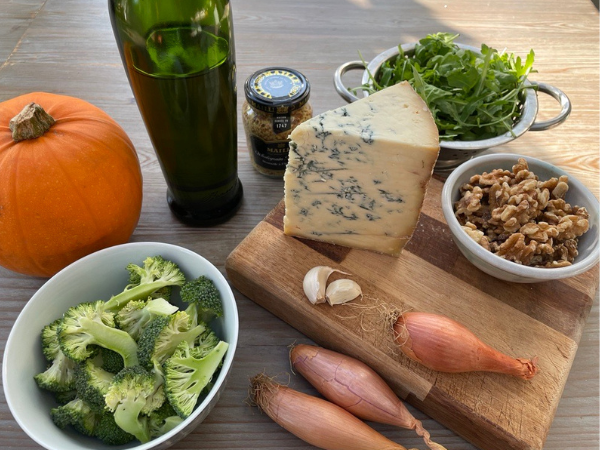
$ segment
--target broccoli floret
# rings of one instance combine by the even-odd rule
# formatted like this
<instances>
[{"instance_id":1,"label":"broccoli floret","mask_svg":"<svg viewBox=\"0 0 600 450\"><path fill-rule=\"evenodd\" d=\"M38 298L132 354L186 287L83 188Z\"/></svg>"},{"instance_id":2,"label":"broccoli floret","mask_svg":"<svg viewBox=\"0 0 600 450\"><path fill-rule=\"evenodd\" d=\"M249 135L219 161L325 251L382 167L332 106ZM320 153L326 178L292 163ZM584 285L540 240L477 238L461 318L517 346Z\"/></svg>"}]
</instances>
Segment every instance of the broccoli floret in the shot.
<instances>
[{"instance_id":1,"label":"broccoli floret","mask_svg":"<svg viewBox=\"0 0 600 450\"><path fill-rule=\"evenodd\" d=\"M75 385L77 392L77 396L83 400L94 410L101 413L105 407L104 397L115 375L104 370L96 365L92 359L88 359L76 366L75 373Z\"/></svg>"},{"instance_id":2,"label":"broccoli floret","mask_svg":"<svg viewBox=\"0 0 600 450\"><path fill-rule=\"evenodd\" d=\"M129 273L129 287L134 287L141 284L152 282L159 276L162 270L162 265L169 262L159 255L152 257L147 257L143 262L143 267L133 263L128 264L126 268Z\"/></svg>"},{"instance_id":3,"label":"broccoli floret","mask_svg":"<svg viewBox=\"0 0 600 450\"><path fill-rule=\"evenodd\" d=\"M142 443L148 442L151 438L149 423L147 415L161 406L164 401L164 393L162 389L156 389L154 376L140 366L132 366L124 369L115 376L105 397L106 405L109 411L113 412L116 424L125 431L133 435Z\"/></svg>"},{"instance_id":4,"label":"broccoli floret","mask_svg":"<svg viewBox=\"0 0 600 450\"><path fill-rule=\"evenodd\" d=\"M102 361L101 368L108 372L115 374L121 371L124 367L124 363L123 359L120 354L106 348L100 347L100 351L99 353Z\"/></svg>"},{"instance_id":5,"label":"broccoli floret","mask_svg":"<svg viewBox=\"0 0 600 450\"><path fill-rule=\"evenodd\" d=\"M138 358L141 365L149 370L154 368L158 371L165 360L171 356L177 347L183 340L192 343L200 334L206 330L205 326L201 324L194 327L190 327L190 316L184 311L179 311L169 316L164 316L158 317L152 320L143 331L138 341Z\"/></svg>"},{"instance_id":6,"label":"broccoli floret","mask_svg":"<svg viewBox=\"0 0 600 450\"><path fill-rule=\"evenodd\" d=\"M208 323L216 317L221 317L223 314L223 308L220 293L212 280L203 275L198 278L184 283L180 293L182 301L197 309L198 321Z\"/></svg>"},{"instance_id":7,"label":"broccoli floret","mask_svg":"<svg viewBox=\"0 0 600 450\"><path fill-rule=\"evenodd\" d=\"M171 298L172 291L173 286L167 286L165 287L157 290L153 292L150 296L152 298L156 299L161 298L167 301L168 302L170 302Z\"/></svg>"},{"instance_id":8,"label":"broccoli floret","mask_svg":"<svg viewBox=\"0 0 600 450\"><path fill-rule=\"evenodd\" d=\"M165 386L165 392L168 400L180 417L186 419L193 411L200 395L220 365L228 347L227 342L221 341L205 356L199 357L202 353L195 348L190 347L184 340L177 348L174 354L164 362Z\"/></svg>"},{"instance_id":9,"label":"broccoli floret","mask_svg":"<svg viewBox=\"0 0 600 450\"><path fill-rule=\"evenodd\" d=\"M177 414L169 402L164 402L160 408L152 412L149 416L150 433L152 438L155 438L163 435L170 431L183 421Z\"/></svg>"},{"instance_id":10,"label":"broccoli floret","mask_svg":"<svg viewBox=\"0 0 600 450\"><path fill-rule=\"evenodd\" d=\"M37 374L34 378L39 387L54 392L65 392L73 389L75 380L74 374L75 362L65 356L65 354L61 351L57 334L59 326L62 322L61 318L42 328L41 338L42 340L42 350L45 356L51 363L44 372Z\"/></svg>"},{"instance_id":11,"label":"broccoli floret","mask_svg":"<svg viewBox=\"0 0 600 450\"><path fill-rule=\"evenodd\" d=\"M53 421L59 428L63 429L70 425L79 432L87 436L93 436L96 425L98 423L99 415L93 411L91 407L82 400L77 398L68 403L51 409L51 417Z\"/></svg>"},{"instance_id":12,"label":"broccoli floret","mask_svg":"<svg viewBox=\"0 0 600 450\"><path fill-rule=\"evenodd\" d=\"M126 267L129 272L129 288L134 287L142 283L142 276L144 276L144 281L147 282L148 280L147 271L134 264L131 264ZM168 301L170 301L171 294L172 290L172 286L171 285L158 289L149 295L153 298L162 298ZM161 256L156 256L152 259L155 261L165 261Z\"/></svg>"},{"instance_id":13,"label":"broccoli floret","mask_svg":"<svg viewBox=\"0 0 600 450\"><path fill-rule=\"evenodd\" d=\"M137 345L135 341L127 332L115 328L114 318L113 314L105 311L101 300L96 302L82 303L67 310L58 328L58 338L61 350L67 356L75 361L80 362L92 356L93 352L91 346L97 345L114 351L120 354L124 361L125 367L133 366L138 364L137 355Z\"/></svg>"},{"instance_id":14,"label":"broccoli floret","mask_svg":"<svg viewBox=\"0 0 600 450\"><path fill-rule=\"evenodd\" d=\"M59 351L56 357L51 364L45 371L34 376L34 379L40 388L57 393L69 391L73 389L75 384L75 371L76 363L60 351Z\"/></svg>"},{"instance_id":15,"label":"broccoli floret","mask_svg":"<svg viewBox=\"0 0 600 450\"><path fill-rule=\"evenodd\" d=\"M68 403L76 398L77 398L77 391L74 389L63 392L58 392L54 393L54 397L57 403L61 405Z\"/></svg>"},{"instance_id":16,"label":"broccoli floret","mask_svg":"<svg viewBox=\"0 0 600 450\"><path fill-rule=\"evenodd\" d=\"M105 306L107 310L115 312L123 307L132 300L136 300L145 299L157 291L170 286L181 286L185 281L185 277L183 273L175 263L164 259L160 256L149 257L144 260L143 267L133 264L128 264L127 269L130 273L130 283L123 292L114 296L106 302ZM169 294L162 292L163 296Z\"/></svg>"},{"instance_id":17,"label":"broccoli floret","mask_svg":"<svg viewBox=\"0 0 600 450\"><path fill-rule=\"evenodd\" d=\"M142 276L140 273L140 267L134 264L127 265L127 269L129 272L129 283L127 288L131 288L141 284L142 280ZM158 289L150 294L150 297L155 298L162 298L168 301L170 301L172 290L172 286L165 286L165 287ZM154 259L157 260L164 259L159 256L155 256Z\"/></svg>"},{"instance_id":18,"label":"broccoli floret","mask_svg":"<svg viewBox=\"0 0 600 450\"><path fill-rule=\"evenodd\" d=\"M42 330L41 336L42 342L42 350L44 355L48 361L53 361L56 357L60 351L60 348L57 336L57 331L62 319L57 319L50 324L45 326Z\"/></svg>"},{"instance_id":19,"label":"broccoli floret","mask_svg":"<svg viewBox=\"0 0 600 450\"><path fill-rule=\"evenodd\" d=\"M109 412L104 412L99 419L95 429L95 436L107 444L112 445L122 445L130 442L136 439L136 437L120 428L116 423L113 414Z\"/></svg>"},{"instance_id":20,"label":"broccoli floret","mask_svg":"<svg viewBox=\"0 0 600 450\"><path fill-rule=\"evenodd\" d=\"M115 314L115 321L118 327L126 332L137 341L144 327L153 319L158 316L166 316L175 313L178 309L178 307L161 298L154 299L150 298L146 300L132 300Z\"/></svg>"},{"instance_id":21,"label":"broccoli floret","mask_svg":"<svg viewBox=\"0 0 600 450\"><path fill-rule=\"evenodd\" d=\"M201 358L207 355L220 341L219 337L208 327L197 339L194 343L194 356L197 358Z\"/></svg>"}]
</instances>

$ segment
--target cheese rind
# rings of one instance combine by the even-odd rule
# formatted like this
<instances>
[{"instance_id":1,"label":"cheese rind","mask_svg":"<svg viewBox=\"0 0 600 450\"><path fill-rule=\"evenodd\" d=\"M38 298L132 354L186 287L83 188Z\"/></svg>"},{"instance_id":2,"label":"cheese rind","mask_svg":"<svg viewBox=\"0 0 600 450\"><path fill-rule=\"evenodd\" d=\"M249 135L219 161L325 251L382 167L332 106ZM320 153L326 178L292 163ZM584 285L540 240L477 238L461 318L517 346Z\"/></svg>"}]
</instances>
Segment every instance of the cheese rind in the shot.
<instances>
[{"instance_id":1,"label":"cheese rind","mask_svg":"<svg viewBox=\"0 0 600 450\"><path fill-rule=\"evenodd\" d=\"M439 139L436 125L424 102L407 82L403 82L343 107L326 112L307 121L295 128L291 135L289 160L284 177L285 185L285 199L284 234L291 235L398 256L412 235L416 226L425 194L439 151Z\"/></svg>"}]
</instances>

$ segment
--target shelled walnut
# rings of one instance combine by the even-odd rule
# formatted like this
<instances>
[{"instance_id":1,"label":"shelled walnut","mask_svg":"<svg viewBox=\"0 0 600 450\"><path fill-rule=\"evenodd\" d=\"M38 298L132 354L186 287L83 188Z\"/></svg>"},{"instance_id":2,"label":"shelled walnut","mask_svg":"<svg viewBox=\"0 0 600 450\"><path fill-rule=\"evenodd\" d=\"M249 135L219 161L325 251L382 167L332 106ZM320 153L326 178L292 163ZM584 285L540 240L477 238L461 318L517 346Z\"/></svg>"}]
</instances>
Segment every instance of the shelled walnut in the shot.
<instances>
[{"instance_id":1,"label":"shelled walnut","mask_svg":"<svg viewBox=\"0 0 600 450\"><path fill-rule=\"evenodd\" d=\"M468 183L463 184L460 189L461 198L454 204L455 214L463 229L473 240L486 249L508 260L524 265L538 267L563 267L571 264L577 255L577 239L589 229L589 216L585 207L572 206L565 201L565 196L568 190L568 176L563 176L542 181L530 170L525 159L520 158L511 171L499 169L472 176Z\"/></svg>"}]
</instances>

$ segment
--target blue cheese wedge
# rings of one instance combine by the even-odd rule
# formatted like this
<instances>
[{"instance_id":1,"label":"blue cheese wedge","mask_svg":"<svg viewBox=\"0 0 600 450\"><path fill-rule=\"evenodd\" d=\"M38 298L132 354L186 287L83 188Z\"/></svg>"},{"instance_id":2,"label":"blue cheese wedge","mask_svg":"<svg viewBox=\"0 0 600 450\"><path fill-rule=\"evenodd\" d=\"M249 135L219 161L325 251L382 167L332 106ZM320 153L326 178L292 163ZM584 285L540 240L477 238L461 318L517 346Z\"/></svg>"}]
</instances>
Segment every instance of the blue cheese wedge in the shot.
<instances>
[{"instance_id":1,"label":"blue cheese wedge","mask_svg":"<svg viewBox=\"0 0 600 450\"><path fill-rule=\"evenodd\" d=\"M296 127L291 136L289 160L284 177L285 197L284 234L397 256L412 236L417 224L426 191L439 151L439 138L436 125L425 103L407 82L403 82L342 107L321 114Z\"/></svg>"}]
</instances>

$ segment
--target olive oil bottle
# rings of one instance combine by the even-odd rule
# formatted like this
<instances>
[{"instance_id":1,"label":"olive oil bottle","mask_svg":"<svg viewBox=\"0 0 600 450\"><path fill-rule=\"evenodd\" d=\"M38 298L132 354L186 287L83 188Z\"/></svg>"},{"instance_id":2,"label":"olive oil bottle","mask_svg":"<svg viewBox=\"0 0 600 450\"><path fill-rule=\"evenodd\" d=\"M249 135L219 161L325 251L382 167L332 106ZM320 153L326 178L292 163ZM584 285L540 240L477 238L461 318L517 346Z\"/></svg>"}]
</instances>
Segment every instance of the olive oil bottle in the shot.
<instances>
[{"instance_id":1,"label":"olive oil bottle","mask_svg":"<svg viewBox=\"0 0 600 450\"><path fill-rule=\"evenodd\" d=\"M167 199L172 212L184 222L196 225L212 225L226 220L233 215L241 203L242 187L237 175L237 99L235 71L235 57L231 13L228 1L199 0L109 0L109 10L115 35L132 89L167 183Z\"/></svg>"}]
</instances>

